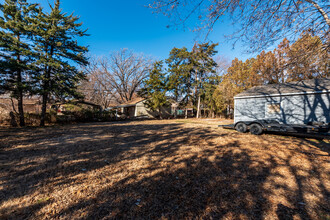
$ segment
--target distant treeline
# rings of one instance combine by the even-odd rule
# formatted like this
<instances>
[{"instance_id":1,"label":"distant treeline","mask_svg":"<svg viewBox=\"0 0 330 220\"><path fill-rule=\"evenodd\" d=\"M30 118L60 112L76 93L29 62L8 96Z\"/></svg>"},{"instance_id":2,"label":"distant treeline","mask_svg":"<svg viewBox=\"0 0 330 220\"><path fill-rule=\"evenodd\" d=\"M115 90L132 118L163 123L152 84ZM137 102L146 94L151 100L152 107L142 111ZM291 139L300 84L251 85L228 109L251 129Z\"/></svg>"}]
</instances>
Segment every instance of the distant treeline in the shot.
<instances>
[{"instance_id":1,"label":"distant treeline","mask_svg":"<svg viewBox=\"0 0 330 220\"><path fill-rule=\"evenodd\" d=\"M17 99L20 126L25 126L23 103L24 96L37 95L42 98L41 127L45 124L47 105L51 100L58 101L77 99L84 99L99 105L106 109L116 104L128 102L140 95L148 100L147 103L152 110L161 112L162 107L175 102L179 108L192 107L197 117L203 112L205 116L212 117L219 115L229 117L233 112L233 96L253 86L275 83L282 83L313 78L330 77L330 58L329 43L325 44L325 39L306 31L301 36L296 42L292 43L285 39L272 51L267 52L263 51L257 57L242 61L236 58L231 63L221 59L215 60L218 44L208 43L195 44L191 50L185 48L173 48L170 52L168 59L154 62L153 58L125 49L110 53L110 56L96 59L87 58L88 47L79 45L78 38L86 36L86 31L81 29L81 24L78 17L63 12L60 7L60 0L55 0L48 13L37 4L29 3L25 0L5 0L0 6L0 93L9 93L11 97Z\"/></svg>"},{"instance_id":2,"label":"distant treeline","mask_svg":"<svg viewBox=\"0 0 330 220\"><path fill-rule=\"evenodd\" d=\"M170 53L169 58L165 61L168 67L165 71L161 62L157 62L151 72L142 89L142 94L149 99L150 106L157 109L166 104L165 94L171 95L175 101L179 102L181 106L185 106L190 105L194 107L197 117L201 116L199 111L203 108L209 117L220 115L228 117L233 113L233 100L234 96L241 92L254 86L269 84L280 83L316 78L330 77L330 54L328 48L322 42L318 36L314 36L309 33L304 33L297 41L292 44L286 39L281 42L275 50L267 52L263 51L254 58L248 59L245 62L235 58L228 67L225 62L220 62L216 63L212 58L217 52L215 50L216 44L201 44L194 47L190 53L186 48L180 49L174 48Z\"/></svg>"},{"instance_id":3,"label":"distant treeline","mask_svg":"<svg viewBox=\"0 0 330 220\"><path fill-rule=\"evenodd\" d=\"M303 80L308 79L328 77L330 76L330 50L324 45L319 37L306 33L301 36L297 41L292 44L286 39L281 42L275 50L267 52L263 51L254 58L249 59L244 62L236 58L232 62L226 73L221 77L221 81L213 95L216 105L213 110L226 113L228 109L233 109L233 97L237 94L245 90L254 86Z\"/></svg>"},{"instance_id":4,"label":"distant treeline","mask_svg":"<svg viewBox=\"0 0 330 220\"><path fill-rule=\"evenodd\" d=\"M100 105L105 109L113 104L124 103L134 99L137 93L147 99L147 103L152 110L161 112L161 108L174 102L178 105L178 108L192 107L196 116L200 117L203 111L205 117L225 116L230 117L233 112L233 96L251 87L265 84L282 83L307 79L326 77L330 77L330 56L328 48L323 44L320 38L309 33L304 33L296 42L292 43L285 39L272 51L267 52L263 51L254 58L243 61L236 58L231 62L220 56L216 57L217 51L217 44L206 43L202 44L195 44L191 51L186 48L173 48L166 60L154 62L142 54L137 54L128 50L123 50L111 53L109 57L94 59L86 69L88 80L82 83L80 88L86 99Z\"/></svg>"}]
</instances>

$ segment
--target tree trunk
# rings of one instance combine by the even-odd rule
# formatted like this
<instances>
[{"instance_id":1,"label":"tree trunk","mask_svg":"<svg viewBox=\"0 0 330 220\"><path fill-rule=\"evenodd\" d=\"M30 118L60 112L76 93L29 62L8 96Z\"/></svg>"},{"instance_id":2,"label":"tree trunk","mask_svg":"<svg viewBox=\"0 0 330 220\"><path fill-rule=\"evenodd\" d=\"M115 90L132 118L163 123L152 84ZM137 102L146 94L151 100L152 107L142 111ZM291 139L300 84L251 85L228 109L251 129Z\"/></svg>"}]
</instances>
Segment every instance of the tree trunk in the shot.
<instances>
[{"instance_id":1,"label":"tree trunk","mask_svg":"<svg viewBox=\"0 0 330 220\"><path fill-rule=\"evenodd\" d=\"M25 126L24 114L23 103L23 96L22 79L22 74L20 68L17 72L17 86L18 98L17 96L18 104L18 109L20 121L20 126L23 127ZM20 64L20 56L18 53L17 58L17 63ZM20 41L20 36L17 36L18 41Z\"/></svg>"},{"instance_id":2,"label":"tree trunk","mask_svg":"<svg viewBox=\"0 0 330 220\"><path fill-rule=\"evenodd\" d=\"M42 97L42 108L41 117L40 126L45 126L46 112L47 108L47 104L49 92L48 93L49 89L50 72L50 68L49 67L47 71L46 69L46 74L45 72L46 77L45 81L44 81Z\"/></svg>"},{"instance_id":3,"label":"tree trunk","mask_svg":"<svg viewBox=\"0 0 330 220\"><path fill-rule=\"evenodd\" d=\"M11 102L13 111L17 114L18 114L15 107L15 104L12 98L11 97Z\"/></svg>"},{"instance_id":4,"label":"tree trunk","mask_svg":"<svg viewBox=\"0 0 330 220\"><path fill-rule=\"evenodd\" d=\"M42 108L41 117L40 126L45 126L46 112L47 108L46 110L47 106L48 94L47 92L44 92L42 96Z\"/></svg>"},{"instance_id":5,"label":"tree trunk","mask_svg":"<svg viewBox=\"0 0 330 220\"><path fill-rule=\"evenodd\" d=\"M22 93L21 88L18 95L18 107L20 122L20 126L23 127L25 126L24 112L23 105L23 91Z\"/></svg>"},{"instance_id":6,"label":"tree trunk","mask_svg":"<svg viewBox=\"0 0 330 220\"><path fill-rule=\"evenodd\" d=\"M201 99L200 95L198 95L198 99L197 110L196 118L200 118L200 112L201 114L200 109L200 105Z\"/></svg>"},{"instance_id":7,"label":"tree trunk","mask_svg":"<svg viewBox=\"0 0 330 220\"><path fill-rule=\"evenodd\" d=\"M161 106L158 110L160 119L162 120L163 119L162 115Z\"/></svg>"},{"instance_id":8,"label":"tree trunk","mask_svg":"<svg viewBox=\"0 0 330 220\"><path fill-rule=\"evenodd\" d=\"M47 105L49 93L49 87L50 87L49 83L50 77L50 73L51 69L49 67L45 74L46 75L46 79L43 79L46 81L44 81L42 97L42 108L41 117L40 126L45 126L45 122L46 116Z\"/></svg>"},{"instance_id":9,"label":"tree trunk","mask_svg":"<svg viewBox=\"0 0 330 220\"><path fill-rule=\"evenodd\" d=\"M43 84L42 102L42 110L41 117L40 126L45 126L45 122L46 116L47 105L50 88L50 84L51 74L52 68L48 66L45 70L45 78ZM51 46L49 56L47 57L52 57L54 52L54 46Z\"/></svg>"}]
</instances>

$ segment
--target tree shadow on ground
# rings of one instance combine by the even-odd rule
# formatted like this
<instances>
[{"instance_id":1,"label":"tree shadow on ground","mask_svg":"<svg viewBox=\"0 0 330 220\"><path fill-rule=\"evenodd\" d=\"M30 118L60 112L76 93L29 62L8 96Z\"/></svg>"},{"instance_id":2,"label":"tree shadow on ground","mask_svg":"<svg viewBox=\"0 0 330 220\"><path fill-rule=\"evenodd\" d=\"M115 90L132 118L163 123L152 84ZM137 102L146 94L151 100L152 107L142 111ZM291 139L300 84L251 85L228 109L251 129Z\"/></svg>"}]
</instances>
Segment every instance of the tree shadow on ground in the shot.
<instances>
[{"instance_id":1,"label":"tree shadow on ground","mask_svg":"<svg viewBox=\"0 0 330 220\"><path fill-rule=\"evenodd\" d=\"M46 218L123 219L130 218L139 219L180 218L227 219L263 219L268 218L289 219L295 217L302 219L318 218L322 216L329 216L329 189L326 181L330 173L323 168L330 164L322 163L320 167L319 159L327 160L324 156L308 149L313 144L299 139L281 140L282 144L289 144L288 148L271 149L279 143L270 143L265 136L256 137L244 134L222 133L207 127L184 126L180 124L151 124L140 122L135 124L119 123L95 123L61 127L43 130L35 129L33 134L23 131L1 144L0 167L1 171L0 182L0 217L9 218ZM41 210L51 206L53 212L46 214L40 214ZM18 207L13 204L23 199L28 205ZM55 198L54 192L62 192L66 198ZM290 146L291 142L304 148L299 152L299 148ZM314 194L316 198L312 201L309 194ZM300 166L302 161L307 166ZM244 138L251 141L243 142Z\"/></svg>"},{"instance_id":2,"label":"tree shadow on ground","mask_svg":"<svg viewBox=\"0 0 330 220\"><path fill-rule=\"evenodd\" d=\"M87 218L93 219L100 218L141 218L156 219L164 217L167 218L221 218L231 213L226 217L238 218L241 216L248 216L257 219L262 219L263 215L263 210L267 209L268 205L267 201L263 195L262 185L269 174L269 167L256 167L254 168L246 166L252 160L246 152L239 153L228 152L220 157L216 157L212 163L206 159L195 156L175 162L182 163L182 167L174 171L170 169L166 170L148 178L144 178L140 180L136 180L136 174L119 181L116 185L101 192L97 196L98 200L102 201L100 205L90 200L80 202L62 211L59 215L67 215L81 209L87 209L88 213Z\"/></svg>"},{"instance_id":3,"label":"tree shadow on ground","mask_svg":"<svg viewBox=\"0 0 330 220\"><path fill-rule=\"evenodd\" d=\"M251 156L251 152L245 151L238 152L234 147L237 143L231 145L220 146L223 148L233 148L209 161L208 157L213 157L216 152L208 151L202 155L197 155L173 162L182 165L176 169L171 169L174 165L165 170L150 177L140 179L136 177L139 173L148 172L149 167L138 171L109 188L105 188L96 195L96 199L82 200L59 213L57 217L74 215L83 211L88 219L99 219L103 218L120 219L139 219L143 218L154 219L164 218L169 219L190 219L194 218L209 219L261 219L270 218L289 219L294 216L303 219L316 218L306 210L307 203L304 198L304 194L313 192L303 183L311 174L303 176L298 174L300 170L291 167L290 172L297 187L293 190L284 183L279 183L276 179L285 177L285 175L271 172L280 165L270 157L268 163L264 163ZM274 205L270 198L274 195L273 188L280 189L286 192L284 196L290 207L285 206L279 203L275 211L276 217L272 211ZM323 184L320 183L324 200L318 204L326 210L327 205L326 201L328 194ZM265 184L271 184L270 188L265 187ZM311 175L320 175L315 172Z\"/></svg>"},{"instance_id":4,"label":"tree shadow on ground","mask_svg":"<svg viewBox=\"0 0 330 220\"><path fill-rule=\"evenodd\" d=\"M149 124L129 125L125 122L117 122L115 123L99 123L83 124L72 126L67 126L44 129L45 128L11 129L3 132L2 136L9 137L9 140L0 142L1 150L0 159L1 163L0 168L1 172L0 179L1 184L0 193L0 202L4 202L38 192L41 186L47 184L63 185L72 182L71 177L88 172L123 161L130 161L148 154L158 155L160 160L172 154L186 141L189 135L202 136L207 139L212 139L210 134L207 130L191 129L183 129L177 124L165 124L157 125ZM165 142L154 147L148 147L154 143ZM1 212L8 213L8 209ZM12 210L17 209L13 205Z\"/></svg>"}]
</instances>

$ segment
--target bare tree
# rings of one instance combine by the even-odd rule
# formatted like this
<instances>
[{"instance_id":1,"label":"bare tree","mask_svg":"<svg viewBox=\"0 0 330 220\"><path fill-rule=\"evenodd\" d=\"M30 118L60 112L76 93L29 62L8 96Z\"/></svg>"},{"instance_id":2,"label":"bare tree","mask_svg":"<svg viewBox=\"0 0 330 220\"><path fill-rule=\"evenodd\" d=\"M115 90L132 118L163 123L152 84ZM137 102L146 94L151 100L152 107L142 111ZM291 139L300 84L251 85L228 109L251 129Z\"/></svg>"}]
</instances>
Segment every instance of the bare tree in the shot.
<instances>
[{"instance_id":1,"label":"bare tree","mask_svg":"<svg viewBox=\"0 0 330 220\"><path fill-rule=\"evenodd\" d=\"M206 0L152 0L153 3L149 5L155 12L162 13L169 17L175 25L179 25L186 24L188 19L198 19L195 30L206 30L206 37L213 28L215 23L224 18L230 16L234 24L238 24L238 30L228 37L235 40L239 39L248 44L248 51L261 51L274 43L276 41L288 37L294 40L299 36L299 33L309 31L318 36L329 46L330 42L329 32L330 30L330 20L329 16L330 8L330 0L274 0L270 1L256 0L249 1L247 0L216 0L212 1Z\"/></svg>"},{"instance_id":2,"label":"bare tree","mask_svg":"<svg viewBox=\"0 0 330 220\"><path fill-rule=\"evenodd\" d=\"M111 53L109 57L101 60L100 65L101 70L104 74L106 78L106 83L109 83L113 89L120 97L119 102L126 102L132 100L137 91L140 87L142 82L146 77L152 65L152 59L142 54L137 54L130 50L126 49L119 50L121 51Z\"/></svg>"},{"instance_id":3,"label":"bare tree","mask_svg":"<svg viewBox=\"0 0 330 220\"><path fill-rule=\"evenodd\" d=\"M108 79L105 74L101 71L100 64L100 60L98 59L92 58L89 65L84 69L87 74L87 80L82 82L81 87L80 85L79 90L84 96L86 101L92 102L92 103L100 105L104 109L108 108L112 104L118 104L117 98L115 91L112 87L111 83L108 82Z\"/></svg>"},{"instance_id":4,"label":"bare tree","mask_svg":"<svg viewBox=\"0 0 330 220\"><path fill-rule=\"evenodd\" d=\"M215 61L217 64L216 70L217 74L221 76L222 75L226 74L229 67L230 67L231 63L231 62L227 57L220 55L219 55L215 57Z\"/></svg>"},{"instance_id":5,"label":"bare tree","mask_svg":"<svg viewBox=\"0 0 330 220\"><path fill-rule=\"evenodd\" d=\"M112 52L109 57L98 58L96 59L91 59L89 66L84 69L87 74L87 81L83 82L79 90L84 94L86 100L100 105L104 108L108 108L110 105L122 103L132 100L141 86L142 82L147 76L152 64L152 59L142 54L139 54L127 49L123 49L116 52Z\"/></svg>"}]
</instances>

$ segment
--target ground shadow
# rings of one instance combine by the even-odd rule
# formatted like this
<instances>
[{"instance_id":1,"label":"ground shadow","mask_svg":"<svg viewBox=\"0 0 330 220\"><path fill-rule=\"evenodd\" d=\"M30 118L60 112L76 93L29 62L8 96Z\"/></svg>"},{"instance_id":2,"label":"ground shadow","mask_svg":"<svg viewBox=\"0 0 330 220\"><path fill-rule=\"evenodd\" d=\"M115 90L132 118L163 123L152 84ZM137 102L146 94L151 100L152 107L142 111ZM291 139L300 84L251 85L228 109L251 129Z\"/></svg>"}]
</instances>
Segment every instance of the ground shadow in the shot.
<instances>
[{"instance_id":1,"label":"ground shadow","mask_svg":"<svg viewBox=\"0 0 330 220\"><path fill-rule=\"evenodd\" d=\"M77 218L90 219L162 219L190 219L194 218L211 219L263 219L268 218L289 219L295 217L302 219L310 219L321 216L329 216L329 190L323 176L330 176L319 165L319 159L326 160L324 155L314 153L314 149L309 149L305 147L315 145L300 139L282 139L283 144L292 143L303 148L300 152L295 148L272 150L278 143L268 142L266 136L254 136L233 132L223 133L209 127L186 126L175 123L132 123L116 122L114 123L93 123L44 129L10 131L2 135L8 137L5 143L1 141L0 167L1 171L0 206L0 218L25 219L40 217L73 219ZM34 201L27 207L8 206L1 208L3 204L40 194L51 195L55 189L66 189L74 185L81 186L77 191L84 193L82 197L78 197L74 194L65 196L76 198L47 216L37 216L41 209L54 202L51 196ZM308 207L310 201L305 196L317 192L318 200L312 203L319 207L320 213ZM301 159L295 159L296 155L302 157L308 167L294 164ZM99 181L97 186L89 179L91 175ZM312 181L316 181L315 186L317 190L310 187ZM252 142L241 142L248 137ZM85 191L90 188L91 196ZM282 154L279 150L288 150Z\"/></svg>"}]
</instances>

